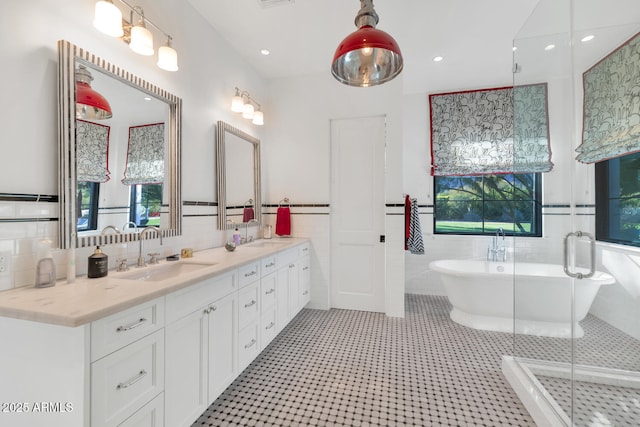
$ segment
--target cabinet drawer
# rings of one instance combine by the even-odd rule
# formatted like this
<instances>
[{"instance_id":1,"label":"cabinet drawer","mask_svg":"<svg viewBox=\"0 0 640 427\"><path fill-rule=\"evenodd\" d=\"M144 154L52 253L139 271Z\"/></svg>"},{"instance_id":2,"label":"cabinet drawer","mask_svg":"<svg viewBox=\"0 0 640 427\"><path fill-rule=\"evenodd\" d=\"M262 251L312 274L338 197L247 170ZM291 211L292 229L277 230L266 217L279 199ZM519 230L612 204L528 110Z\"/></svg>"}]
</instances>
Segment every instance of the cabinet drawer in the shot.
<instances>
[{"instance_id":1,"label":"cabinet drawer","mask_svg":"<svg viewBox=\"0 0 640 427\"><path fill-rule=\"evenodd\" d=\"M310 244L308 243L306 243L299 246L298 247L298 255L299 257L303 257L309 255L310 255Z\"/></svg>"},{"instance_id":2,"label":"cabinet drawer","mask_svg":"<svg viewBox=\"0 0 640 427\"><path fill-rule=\"evenodd\" d=\"M272 255L261 260L261 277L264 277L276 271L277 267L277 257L276 255Z\"/></svg>"},{"instance_id":3,"label":"cabinet drawer","mask_svg":"<svg viewBox=\"0 0 640 427\"><path fill-rule=\"evenodd\" d=\"M92 322L91 327L91 360L95 361L153 332L163 327L165 310L164 305L164 298L158 298L96 321Z\"/></svg>"},{"instance_id":4,"label":"cabinet drawer","mask_svg":"<svg viewBox=\"0 0 640 427\"><path fill-rule=\"evenodd\" d=\"M277 259L278 267L281 268L286 268L289 264L294 263L298 258L298 248L292 248L278 253Z\"/></svg>"},{"instance_id":5,"label":"cabinet drawer","mask_svg":"<svg viewBox=\"0 0 640 427\"><path fill-rule=\"evenodd\" d=\"M276 301L277 287L277 275L274 273L261 279L260 288L260 296L261 310L265 310L275 305Z\"/></svg>"},{"instance_id":6,"label":"cabinet drawer","mask_svg":"<svg viewBox=\"0 0 640 427\"><path fill-rule=\"evenodd\" d=\"M95 362L91 366L91 411L92 427L107 426L116 426L132 415L164 390L164 331L160 330L129 345Z\"/></svg>"},{"instance_id":7,"label":"cabinet drawer","mask_svg":"<svg viewBox=\"0 0 640 427\"><path fill-rule=\"evenodd\" d=\"M261 348L264 349L275 337L277 333L277 329L276 311L275 306L262 314L261 319L261 328L260 332L261 338Z\"/></svg>"},{"instance_id":8,"label":"cabinet drawer","mask_svg":"<svg viewBox=\"0 0 640 427\"><path fill-rule=\"evenodd\" d=\"M218 276L207 279L198 284L193 285L167 295L166 300L166 312L167 324L179 319L189 314L210 302L228 295L237 289L237 278L235 272L231 272Z\"/></svg>"},{"instance_id":9,"label":"cabinet drawer","mask_svg":"<svg viewBox=\"0 0 640 427\"><path fill-rule=\"evenodd\" d=\"M260 262L255 262L250 264L249 264L239 268L238 272L239 276L239 286L240 288L254 282L259 279L260 275L259 276L260 268Z\"/></svg>"},{"instance_id":10,"label":"cabinet drawer","mask_svg":"<svg viewBox=\"0 0 640 427\"><path fill-rule=\"evenodd\" d=\"M164 415L163 411L164 399L164 394L162 393L155 398L122 423L117 426L120 427L164 427Z\"/></svg>"},{"instance_id":11,"label":"cabinet drawer","mask_svg":"<svg viewBox=\"0 0 640 427\"><path fill-rule=\"evenodd\" d=\"M249 323L258 319L258 316L260 312L260 303L259 288L260 290L259 282L243 287L239 292L238 299L239 309L238 307L239 317L239 327L242 328Z\"/></svg>"},{"instance_id":12,"label":"cabinet drawer","mask_svg":"<svg viewBox=\"0 0 640 427\"><path fill-rule=\"evenodd\" d=\"M238 360L239 372L246 368L260 352L259 333L259 322L256 320L239 331L238 346Z\"/></svg>"}]
</instances>

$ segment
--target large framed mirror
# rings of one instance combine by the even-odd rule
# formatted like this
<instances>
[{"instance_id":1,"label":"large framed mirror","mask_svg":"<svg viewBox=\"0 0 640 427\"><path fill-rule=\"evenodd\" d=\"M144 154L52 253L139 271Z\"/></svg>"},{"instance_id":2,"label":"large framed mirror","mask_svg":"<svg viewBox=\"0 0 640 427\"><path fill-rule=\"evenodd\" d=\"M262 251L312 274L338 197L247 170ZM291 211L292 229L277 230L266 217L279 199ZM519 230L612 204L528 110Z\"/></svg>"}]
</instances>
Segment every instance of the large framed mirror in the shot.
<instances>
[{"instance_id":1,"label":"large framed mirror","mask_svg":"<svg viewBox=\"0 0 640 427\"><path fill-rule=\"evenodd\" d=\"M59 74L59 244L60 248L80 247L127 242L137 240L137 231L144 226L156 226L167 237L181 235L181 227L181 99L174 95L67 41L61 40L58 44ZM107 107L93 105L87 108L83 91L89 86L92 96L104 97ZM110 226L118 230L102 233ZM111 114L94 113L110 109Z\"/></svg>"},{"instance_id":2,"label":"large framed mirror","mask_svg":"<svg viewBox=\"0 0 640 427\"><path fill-rule=\"evenodd\" d=\"M218 121L216 125L217 184L218 204L218 229L229 229L243 224L247 226L251 224L260 225L261 219L260 155L260 140L234 127L223 121Z\"/></svg>"}]
</instances>

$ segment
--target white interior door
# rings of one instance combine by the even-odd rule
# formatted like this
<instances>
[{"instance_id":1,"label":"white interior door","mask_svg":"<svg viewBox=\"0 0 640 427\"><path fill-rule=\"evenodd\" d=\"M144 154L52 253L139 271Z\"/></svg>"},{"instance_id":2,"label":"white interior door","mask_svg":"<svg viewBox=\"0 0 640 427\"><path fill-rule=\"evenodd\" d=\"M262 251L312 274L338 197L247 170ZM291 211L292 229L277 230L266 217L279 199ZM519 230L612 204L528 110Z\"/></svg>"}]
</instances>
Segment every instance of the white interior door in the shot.
<instances>
[{"instance_id":1,"label":"white interior door","mask_svg":"<svg viewBox=\"0 0 640 427\"><path fill-rule=\"evenodd\" d=\"M385 116L331 120L331 267L331 307L380 312L385 312L384 295L384 243L380 242L380 236L384 234L384 181L385 151Z\"/></svg>"}]
</instances>

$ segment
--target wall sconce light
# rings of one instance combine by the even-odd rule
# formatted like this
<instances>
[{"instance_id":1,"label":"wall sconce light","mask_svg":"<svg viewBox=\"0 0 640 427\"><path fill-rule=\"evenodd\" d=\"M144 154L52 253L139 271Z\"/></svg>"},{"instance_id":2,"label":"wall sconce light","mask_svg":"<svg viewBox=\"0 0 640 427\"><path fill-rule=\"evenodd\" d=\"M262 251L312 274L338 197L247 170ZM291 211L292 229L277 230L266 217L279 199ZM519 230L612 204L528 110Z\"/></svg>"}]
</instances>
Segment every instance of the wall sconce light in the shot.
<instances>
[{"instance_id":1,"label":"wall sconce light","mask_svg":"<svg viewBox=\"0 0 640 427\"><path fill-rule=\"evenodd\" d=\"M403 58L399 47L395 40L387 33L376 28L379 19L373 5L373 0L361 0L361 8L355 19L357 30L347 36L340 44L336 50L331 67L332 75L340 82L350 86L367 87L382 84L395 78L403 70Z\"/></svg>"},{"instance_id":2,"label":"wall sconce light","mask_svg":"<svg viewBox=\"0 0 640 427\"><path fill-rule=\"evenodd\" d=\"M177 58L177 53L171 46L172 37L167 33L144 16L144 12L141 7L131 5L125 0L118 0L123 4L130 9L130 17L129 21L123 20L121 10L114 5L112 0L102 0L97 2L95 6L94 27L100 31L112 37L120 37L124 42L128 43L131 50L141 55L150 56L154 54L153 39L153 35L150 30L146 28L146 24L150 25L167 37L167 44L158 50L158 67L167 71L178 71ZM139 15L138 23L134 24L134 13Z\"/></svg>"},{"instance_id":3,"label":"wall sconce light","mask_svg":"<svg viewBox=\"0 0 640 427\"><path fill-rule=\"evenodd\" d=\"M264 125L264 116L260 104L253 99L247 91L242 91L236 87L234 96L231 103L231 110L234 112L242 113L242 117L251 120L253 124L261 126Z\"/></svg>"},{"instance_id":4,"label":"wall sconce light","mask_svg":"<svg viewBox=\"0 0 640 427\"><path fill-rule=\"evenodd\" d=\"M84 66L80 65L75 71L76 87L76 118L90 120L104 120L112 117L112 110L107 100L99 93L91 87L92 76L88 69Z\"/></svg>"}]
</instances>

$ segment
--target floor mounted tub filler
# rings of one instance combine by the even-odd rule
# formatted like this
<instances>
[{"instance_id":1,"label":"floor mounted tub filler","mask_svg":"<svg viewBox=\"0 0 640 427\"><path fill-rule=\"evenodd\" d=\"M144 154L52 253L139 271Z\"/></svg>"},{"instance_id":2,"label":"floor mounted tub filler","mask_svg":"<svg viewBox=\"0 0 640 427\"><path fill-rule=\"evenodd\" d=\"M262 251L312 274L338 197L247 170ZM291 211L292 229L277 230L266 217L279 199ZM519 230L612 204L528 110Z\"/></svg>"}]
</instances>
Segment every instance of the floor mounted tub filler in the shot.
<instances>
[{"instance_id":1,"label":"floor mounted tub filler","mask_svg":"<svg viewBox=\"0 0 640 427\"><path fill-rule=\"evenodd\" d=\"M563 338L572 337L571 306L572 292L571 279L565 275L562 265L534 263L515 263L473 260L438 260L430 262L430 269L440 273L448 297L453 307L450 316L452 320L465 326L477 329L533 335ZM573 336L577 338L582 337L584 333L578 322L584 319L588 312L600 286L615 283L614 278L609 274L597 271L590 279L575 279L575 318ZM514 306L516 315L514 320Z\"/></svg>"}]
</instances>

